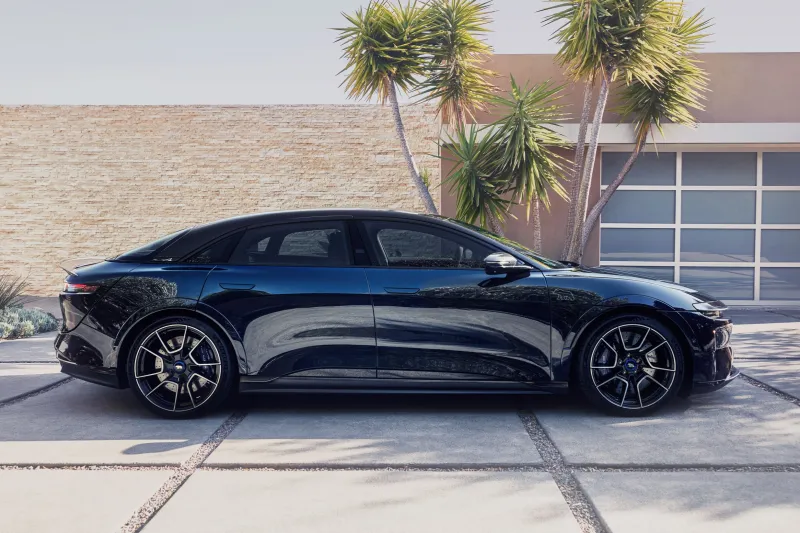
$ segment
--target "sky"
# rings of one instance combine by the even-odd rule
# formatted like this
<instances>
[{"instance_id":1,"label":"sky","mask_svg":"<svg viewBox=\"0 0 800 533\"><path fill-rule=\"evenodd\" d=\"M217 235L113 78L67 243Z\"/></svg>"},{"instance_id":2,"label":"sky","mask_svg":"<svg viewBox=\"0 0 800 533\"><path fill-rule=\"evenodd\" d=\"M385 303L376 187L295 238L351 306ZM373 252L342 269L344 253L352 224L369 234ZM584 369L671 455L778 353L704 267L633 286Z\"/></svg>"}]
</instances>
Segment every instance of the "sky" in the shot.
<instances>
[{"instance_id":1,"label":"sky","mask_svg":"<svg viewBox=\"0 0 800 533\"><path fill-rule=\"evenodd\" d=\"M242 105L347 103L338 74L343 65L332 28L343 24L342 11L351 12L368 0L138 0L130 2L107 0L0 0L0 105L37 104L237 104ZM685 0L689 10L704 8L715 21L715 40L706 47L707 52L800 52L796 23L800 18L800 2L793 0ZM548 39L551 29L541 27L543 0L495 0L493 32L488 38L497 53L553 53L556 46Z\"/></svg>"}]
</instances>

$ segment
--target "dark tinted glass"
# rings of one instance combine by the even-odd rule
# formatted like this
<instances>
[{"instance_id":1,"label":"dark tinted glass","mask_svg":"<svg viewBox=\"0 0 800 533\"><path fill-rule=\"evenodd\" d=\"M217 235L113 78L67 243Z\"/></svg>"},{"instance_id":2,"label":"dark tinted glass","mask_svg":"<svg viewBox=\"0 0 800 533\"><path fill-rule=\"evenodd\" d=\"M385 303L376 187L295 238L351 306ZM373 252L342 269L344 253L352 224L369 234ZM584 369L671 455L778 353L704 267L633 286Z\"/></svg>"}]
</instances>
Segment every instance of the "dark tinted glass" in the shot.
<instances>
[{"instance_id":1,"label":"dark tinted glass","mask_svg":"<svg viewBox=\"0 0 800 533\"><path fill-rule=\"evenodd\" d=\"M187 262L198 264L214 264L227 263L230 256L233 250L243 234L241 231L235 234L224 238L212 244L190 258Z\"/></svg>"},{"instance_id":2,"label":"dark tinted glass","mask_svg":"<svg viewBox=\"0 0 800 533\"><path fill-rule=\"evenodd\" d=\"M293 266L346 266L351 264L345 224L338 221L319 222L277 225L248 230L237 246L231 258L232 263L239 264Z\"/></svg>"},{"instance_id":3,"label":"dark tinted glass","mask_svg":"<svg viewBox=\"0 0 800 533\"><path fill-rule=\"evenodd\" d=\"M422 225L388 222L365 222L367 232L383 264L395 267L418 268L483 268L483 259L493 251L484 245L449 232Z\"/></svg>"},{"instance_id":4,"label":"dark tinted glass","mask_svg":"<svg viewBox=\"0 0 800 533\"><path fill-rule=\"evenodd\" d=\"M185 234L189 229L184 229L168 235L152 242L140 246L124 253L116 257L115 259L125 261L145 260L174 240Z\"/></svg>"}]
</instances>

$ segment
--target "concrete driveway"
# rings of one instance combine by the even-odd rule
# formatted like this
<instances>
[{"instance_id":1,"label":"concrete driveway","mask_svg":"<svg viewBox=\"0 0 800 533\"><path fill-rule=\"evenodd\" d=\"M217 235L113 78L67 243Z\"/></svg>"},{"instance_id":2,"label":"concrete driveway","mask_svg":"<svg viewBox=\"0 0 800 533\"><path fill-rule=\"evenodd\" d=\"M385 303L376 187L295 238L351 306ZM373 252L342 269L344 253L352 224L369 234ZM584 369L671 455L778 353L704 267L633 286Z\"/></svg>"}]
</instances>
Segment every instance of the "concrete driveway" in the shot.
<instances>
[{"instance_id":1,"label":"concrete driveway","mask_svg":"<svg viewBox=\"0 0 800 533\"><path fill-rule=\"evenodd\" d=\"M52 335L0 344L0 532L140 532L153 533L242 531L313 532L502 531L647 533L797 532L800 512L800 310L734 311L737 364L746 375L721 392L679 401L655 418L623 419L600 415L577 400L559 397L293 396L244 398L233 408L200 420L168 422L149 415L130 394L76 381L59 374L52 353Z\"/></svg>"}]
</instances>

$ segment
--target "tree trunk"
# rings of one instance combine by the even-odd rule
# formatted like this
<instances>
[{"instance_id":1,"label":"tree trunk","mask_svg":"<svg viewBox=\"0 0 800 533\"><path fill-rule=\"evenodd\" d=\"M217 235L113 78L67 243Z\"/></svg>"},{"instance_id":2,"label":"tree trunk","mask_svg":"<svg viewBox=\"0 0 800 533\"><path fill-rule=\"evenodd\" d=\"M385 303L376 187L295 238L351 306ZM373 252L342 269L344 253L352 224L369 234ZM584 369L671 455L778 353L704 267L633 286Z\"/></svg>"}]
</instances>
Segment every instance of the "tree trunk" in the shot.
<instances>
[{"instance_id":1,"label":"tree trunk","mask_svg":"<svg viewBox=\"0 0 800 533\"><path fill-rule=\"evenodd\" d=\"M401 148L413 182L417 190L419 196L429 214L439 214L431 195L420 175L415 161L408 144L399 106L395 84L391 78L387 78L386 82L388 95L394 118L396 131L401 144Z\"/></svg>"},{"instance_id":2,"label":"tree trunk","mask_svg":"<svg viewBox=\"0 0 800 533\"><path fill-rule=\"evenodd\" d=\"M571 179L571 187L569 197L569 205L566 234L564 246L562 253L562 259L566 259L569 249L570 239L575 230L576 220L576 214L579 195L583 163L584 160L586 137L591 108L591 103L594 84L593 80L588 80L585 85L583 105L574 161Z\"/></svg>"},{"instance_id":3,"label":"tree trunk","mask_svg":"<svg viewBox=\"0 0 800 533\"><path fill-rule=\"evenodd\" d=\"M487 219L490 231L500 236L504 236L504 232L503 227L499 220L491 213L487 213Z\"/></svg>"},{"instance_id":4,"label":"tree trunk","mask_svg":"<svg viewBox=\"0 0 800 533\"><path fill-rule=\"evenodd\" d=\"M533 236L533 250L540 255L542 252L542 237L540 211L540 202L538 198L534 198L532 206Z\"/></svg>"},{"instance_id":5,"label":"tree trunk","mask_svg":"<svg viewBox=\"0 0 800 533\"><path fill-rule=\"evenodd\" d=\"M579 248L588 205L589 188L590 188L600 131L602 124L602 119L608 97L610 72L606 72L602 80L597 105L595 110L588 150L587 150L582 171L580 193L576 209L575 224L572 235L568 235L569 247L569 252L566 259L570 261L579 261Z\"/></svg>"},{"instance_id":6,"label":"tree trunk","mask_svg":"<svg viewBox=\"0 0 800 533\"><path fill-rule=\"evenodd\" d=\"M610 185L602 192L601 196L592 208L587 217L582 232L579 251L579 260L582 256L584 250L593 230L597 223L603 210L616 190L622 183L625 177L632 167L638 158L644 146L644 141L640 141L636 146L618 175Z\"/></svg>"}]
</instances>

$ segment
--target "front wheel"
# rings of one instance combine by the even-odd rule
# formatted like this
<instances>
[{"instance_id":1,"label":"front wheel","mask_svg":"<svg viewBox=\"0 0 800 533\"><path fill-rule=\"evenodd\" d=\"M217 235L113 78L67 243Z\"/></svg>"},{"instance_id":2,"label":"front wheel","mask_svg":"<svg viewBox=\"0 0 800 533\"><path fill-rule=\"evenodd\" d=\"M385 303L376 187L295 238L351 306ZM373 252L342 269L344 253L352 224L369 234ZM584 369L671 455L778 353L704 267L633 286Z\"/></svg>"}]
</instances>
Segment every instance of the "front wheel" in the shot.
<instances>
[{"instance_id":1,"label":"front wheel","mask_svg":"<svg viewBox=\"0 0 800 533\"><path fill-rule=\"evenodd\" d=\"M623 416L645 416L666 405L677 393L683 381L684 367L684 357L680 343L673 333L659 321L648 317L632 316L622 316L605 323L598 327L586 342L579 362L578 377L580 389L592 403L612 414Z\"/></svg>"},{"instance_id":2,"label":"front wheel","mask_svg":"<svg viewBox=\"0 0 800 533\"><path fill-rule=\"evenodd\" d=\"M236 372L226 344L216 331L200 320L183 317L175 317L161 320L144 329L134 341L128 359L127 370L128 380L135 396L149 409L159 415L168 418L185 418L199 415L218 405L229 395L236 377Z\"/></svg>"}]
</instances>

